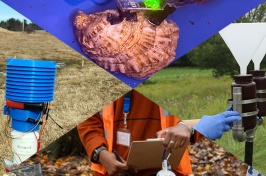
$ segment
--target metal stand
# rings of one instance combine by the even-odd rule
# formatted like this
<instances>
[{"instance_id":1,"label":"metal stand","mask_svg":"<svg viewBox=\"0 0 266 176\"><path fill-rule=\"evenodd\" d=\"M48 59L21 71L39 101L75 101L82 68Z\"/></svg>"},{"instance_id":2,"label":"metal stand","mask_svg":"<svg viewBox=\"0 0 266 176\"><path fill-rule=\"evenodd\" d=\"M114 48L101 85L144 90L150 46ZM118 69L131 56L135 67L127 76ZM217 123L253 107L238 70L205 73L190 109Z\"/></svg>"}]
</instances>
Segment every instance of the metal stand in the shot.
<instances>
[{"instance_id":1,"label":"metal stand","mask_svg":"<svg viewBox=\"0 0 266 176\"><path fill-rule=\"evenodd\" d=\"M251 166L252 166L253 152L253 146L255 135L256 128L248 130L246 132L247 135L245 143L245 157L244 159L245 163L246 163Z\"/></svg>"},{"instance_id":2,"label":"metal stand","mask_svg":"<svg viewBox=\"0 0 266 176\"><path fill-rule=\"evenodd\" d=\"M255 132L258 125L257 123L257 126L255 128L244 131L242 120L238 122L234 122L232 129L234 141L241 142L245 141L245 156L244 160L248 165L252 166L253 150L253 143L255 136ZM245 117L249 115L247 114L256 115L257 112L243 113L242 112L242 104L253 103L253 100L242 100L242 88L240 87L233 87L233 103L232 101L234 111L238 111L242 118L247 118ZM263 120L264 119L260 120L263 121Z\"/></svg>"},{"instance_id":3,"label":"metal stand","mask_svg":"<svg viewBox=\"0 0 266 176\"><path fill-rule=\"evenodd\" d=\"M253 142L250 142L246 141L245 144L245 158L244 159L245 163L246 163L251 166L252 166L253 152Z\"/></svg>"}]
</instances>

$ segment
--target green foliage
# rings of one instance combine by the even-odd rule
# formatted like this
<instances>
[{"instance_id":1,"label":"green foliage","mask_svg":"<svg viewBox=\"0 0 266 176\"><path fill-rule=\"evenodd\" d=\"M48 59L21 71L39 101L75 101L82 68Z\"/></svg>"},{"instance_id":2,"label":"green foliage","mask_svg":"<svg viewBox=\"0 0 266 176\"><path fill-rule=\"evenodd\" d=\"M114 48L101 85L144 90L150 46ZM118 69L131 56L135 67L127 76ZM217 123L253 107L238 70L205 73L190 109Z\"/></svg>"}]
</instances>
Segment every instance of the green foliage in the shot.
<instances>
[{"instance_id":1,"label":"green foliage","mask_svg":"<svg viewBox=\"0 0 266 176\"><path fill-rule=\"evenodd\" d=\"M232 76L237 74L239 70L239 67L236 61L228 48L219 34L216 34L208 40L194 49L192 52L188 53L188 56L192 61L195 64L201 69L213 69L213 74L215 77L219 77L223 75L228 75Z\"/></svg>"},{"instance_id":2,"label":"green foliage","mask_svg":"<svg viewBox=\"0 0 266 176\"><path fill-rule=\"evenodd\" d=\"M143 85L156 84L157 81L151 80L150 79L146 80L146 81L142 83Z\"/></svg>"},{"instance_id":3,"label":"green foliage","mask_svg":"<svg viewBox=\"0 0 266 176\"><path fill-rule=\"evenodd\" d=\"M6 29L14 31L21 31L22 27L22 22L20 20L12 18L8 19L5 23L6 23Z\"/></svg>"},{"instance_id":4,"label":"green foliage","mask_svg":"<svg viewBox=\"0 0 266 176\"><path fill-rule=\"evenodd\" d=\"M178 59L174 62L169 65L168 67L194 67L196 66L191 60L188 56L189 55L184 55Z\"/></svg>"},{"instance_id":5,"label":"green foliage","mask_svg":"<svg viewBox=\"0 0 266 176\"><path fill-rule=\"evenodd\" d=\"M265 22L266 20L266 15L265 17L266 11L266 2L265 2L261 4L237 20L236 21L237 23L241 23L241 22L245 23L256 22Z\"/></svg>"},{"instance_id":6,"label":"green foliage","mask_svg":"<svg viewBox=\"0 0 266 176\"><path fill-rule=\"evenodd\" d=\"M175 67L188 67L195 66L201 69L213 69L213 76L218 77L225 75L229 75L232 77L235 75L239 74L240 70L239 66L229 49L219 34L218 33L207 40L193 50L170 65L170 66ZM266 21L266 1L256 8L246 14L242 17L235 21L239 23L244 22L246 23L249 22L262 22ZM266 63L265 56L261 63L261 69L266 69ZM253 62L249 63L247 71L255 69L254 68Z\"/></svg>"},{"instance_id":7,"label":"green foliage","mask_svg":"<svg viewBox=\"0 0 266 176\"><path fill-rule=\"evenodd\" d=\"M159 72L139 86L136 89L155 102L173 114L185 119L196 118L200 118L204 114L214 114L222 111L228 106L227 101L230 97L230 86L233 81L230 77L213 78L211 70L202 70L191 68L180 68L176 69L170 68L172 69L165 69ZM213 108L213 102L219 107L218 110ZM156 84L146 84L147 81L156 82Z\"/></svg>"},{"instance_id":8,"label":"green foliage","mask_svg":"<svg viewBox=\"0 0 266 176\"><path fill-rule=\"evenodd\" d=\"M219 34L217 34L212 37L197 47L189 53L188 52L187 56L195 65L201 69L213 69L213 74L215 77L219 77L225 75L229 75L232 77L235 75L239 74L240 68L237 62L229 49ZM266 67L266 59L265 61L266 56L265 56L261 63L261 69L265 69ZM254 69L254 65L252 61L251 61L248 66L247 70L249 71Z\"/></svg>"},{"instance_id":9,"label":"green foliage","mask_svg":"<svg viewBox=\"0 0 266 176\"><path fill-rule=\"evenodd\" d=\"M23 22L18 19L12 18L9 19L5 21L1 21L0 23L0 27L8 30L15 31L22 31L22 28ZM23 20L24 22L24 27L27 32L31 32L35 30L41 30L43 29L39 27L39 26L34 23L29 23L28 25L27 20Z\"/></svg>"}]
</instances>

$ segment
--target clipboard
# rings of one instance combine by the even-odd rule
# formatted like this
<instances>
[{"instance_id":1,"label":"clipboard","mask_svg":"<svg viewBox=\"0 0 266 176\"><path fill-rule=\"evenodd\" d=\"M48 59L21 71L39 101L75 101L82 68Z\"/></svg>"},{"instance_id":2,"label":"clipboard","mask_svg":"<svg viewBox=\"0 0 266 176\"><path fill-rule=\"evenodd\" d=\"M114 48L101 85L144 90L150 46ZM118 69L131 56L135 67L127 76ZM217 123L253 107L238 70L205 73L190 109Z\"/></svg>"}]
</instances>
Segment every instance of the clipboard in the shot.
<instances>
[{"instance_id":1,"label":"clipboard","mask_svg":"<svg viewBox=\"0 0 266 176\"><path fill-rule=\"evenodd\" d=\"M127 160L127 164L129 167L136 168L139 170L150 169L161 169L162 167L162 157L164 149L163 143L163 139L152 139L154 140L138 141L133 141L130 148L129 154ZM186 148L187 148L188 144L187 142L184 146L177 149L173 149L171 155L168 160L169 164L173 167L179 164ZM168 155L168 153L166 153L166 158Z\"/></svg>"}]
</instances>

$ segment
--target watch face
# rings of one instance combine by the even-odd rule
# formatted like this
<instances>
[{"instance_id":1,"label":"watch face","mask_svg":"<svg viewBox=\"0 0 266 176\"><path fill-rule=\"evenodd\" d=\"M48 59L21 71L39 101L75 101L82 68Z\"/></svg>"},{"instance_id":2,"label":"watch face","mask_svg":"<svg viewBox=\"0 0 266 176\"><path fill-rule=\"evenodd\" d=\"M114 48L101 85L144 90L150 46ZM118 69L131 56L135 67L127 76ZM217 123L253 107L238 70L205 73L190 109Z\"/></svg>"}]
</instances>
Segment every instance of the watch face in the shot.
<instances>
[{"instance_id":1,"label":"watch face","mask_svg":"<svg viewBox=\"0 0 266 176\"><path fill-rule=\"evenodd\" d=\"M93 160L96 162L98 162L98 157L99 155L98 148L96 148L93 153Z\"/></svg>"},{"instance_id":2,"label":"watch face","mask_svg":"<svg viewBox=\"0 0 266 176\"><path fill-rule=\"evenodd\" d=\"M93 155L93 160L98 162L97 155L95 152Z\"/></svg>"}]
</instances>

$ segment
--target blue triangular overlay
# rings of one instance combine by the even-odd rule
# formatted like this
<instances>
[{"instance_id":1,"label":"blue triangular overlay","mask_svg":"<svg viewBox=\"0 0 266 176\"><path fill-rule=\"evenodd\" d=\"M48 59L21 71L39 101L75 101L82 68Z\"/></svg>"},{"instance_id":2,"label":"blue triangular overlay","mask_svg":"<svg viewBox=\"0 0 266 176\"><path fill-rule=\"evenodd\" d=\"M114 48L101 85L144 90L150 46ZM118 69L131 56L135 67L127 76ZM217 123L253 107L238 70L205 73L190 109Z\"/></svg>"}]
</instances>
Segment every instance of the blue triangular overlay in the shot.
<instances>
[{"instance_id":1,"label":"blue triangular overlay","mask_svg":"<svg viewBox=\"0 0 266 176\"><path fill-rule=\"evenodd\" d=\"M168 18L174 21L179 27L180 31L178 45L176 52L176 59L180 57L207 39L232 22L260 4L266 0L208 0L208 2L204 4L194 4L185 6L178 9L171 15ZM100 5L92 1L79 0L74 2L69 0L32 0L22 1L6 0L1 1L13 8L32 21L77 51L85 56L77 40L74 29L73 22L75 14L80 10L86 13L90 13L102 11L109 9L116 9L116 0L111 0L110 2ZM116 73L110 73L131 87L134 88L145 80L139 80Z\"/></svg>"}]
</instances>

